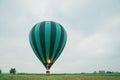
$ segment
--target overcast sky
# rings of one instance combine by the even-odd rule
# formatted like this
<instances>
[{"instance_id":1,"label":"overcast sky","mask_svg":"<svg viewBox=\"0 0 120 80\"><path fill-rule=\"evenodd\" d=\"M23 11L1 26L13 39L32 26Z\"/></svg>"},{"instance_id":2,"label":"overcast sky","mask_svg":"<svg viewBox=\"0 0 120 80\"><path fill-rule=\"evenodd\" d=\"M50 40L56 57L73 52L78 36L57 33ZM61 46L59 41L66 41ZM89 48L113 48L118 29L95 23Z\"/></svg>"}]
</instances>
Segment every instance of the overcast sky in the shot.
<instances>
[{"instance_id":1,"label":"overcast sky","mask_svg":"<svg viewBox=\"0 0 120 80\"><path fill-rule=\"evenodd\" d=\"M51 68L51 72L54 73L68 73L91 72L100 70L120 72L120 0L0 0L0 69L2 69L2 72L9 72L9 71L11 67L15 67L18 73L19 72L41 73L45 73L46 70L42 64L35 55L32 50L29 43L29 37L28 37L30 29L37 23L42 21L49 20L55 21L63 25L67 32L67 43L65 48L61 55L55 63Z\"/></svg>"}]
</instances>

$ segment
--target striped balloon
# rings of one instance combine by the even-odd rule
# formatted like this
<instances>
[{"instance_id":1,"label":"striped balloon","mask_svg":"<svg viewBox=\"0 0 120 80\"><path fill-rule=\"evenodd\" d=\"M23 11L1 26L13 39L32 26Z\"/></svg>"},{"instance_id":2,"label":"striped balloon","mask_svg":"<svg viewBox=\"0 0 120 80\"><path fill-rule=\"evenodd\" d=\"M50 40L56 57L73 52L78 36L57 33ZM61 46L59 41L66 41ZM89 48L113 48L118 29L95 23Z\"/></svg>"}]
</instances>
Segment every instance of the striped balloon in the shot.
<instances>
[{"instance_id":1,"label":"striped balloon","mask_svg":"<svg viewBox=\"0 0 120 80\"><path fill-rule=\"evenodd\" d=\"M32 28L30 32L29 37L30 44L35 54L45 67L48 71L52 65L57 59L60 55L63 50L66 43L67 38L67 34L64 28L58 23L51 21L45 21L38 23Z\"/></svg>"}]
</instances>

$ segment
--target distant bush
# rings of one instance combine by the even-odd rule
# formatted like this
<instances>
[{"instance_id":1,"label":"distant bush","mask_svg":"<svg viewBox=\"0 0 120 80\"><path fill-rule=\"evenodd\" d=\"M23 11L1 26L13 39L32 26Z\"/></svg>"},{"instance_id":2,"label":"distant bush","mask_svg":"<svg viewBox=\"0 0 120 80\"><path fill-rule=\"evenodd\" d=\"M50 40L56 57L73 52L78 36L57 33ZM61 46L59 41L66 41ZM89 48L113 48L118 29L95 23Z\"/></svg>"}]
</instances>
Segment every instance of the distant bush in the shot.
<instances>
[{"instance_id":1,"label":"distant bush","mask_svg":"<svg viewBox=\"0 0 120 80\"><path fill-rule=\"evenodd\" d=\"M0 74L2 74L2 70L0 68Z\"/></svg>"},{"instance_id":2,"label":"distant bush","mask_svg":"<svg viewBox=\"0 0 120 80\"><path fill-rule=\"evenodd\" d=\"M10 70L10 74L16 74L16 69L15 68L11 68Z\"/></svg>"},{"instance_id":3,"label":"distant bush","mask_svg":"<svg viewBox=\"0 0 120 80\"><path fill-rule=\"evenodd\" d=\"M109 74L111 74L115 72L109 71L105 72Z\"/></svg>"}]
</instances>

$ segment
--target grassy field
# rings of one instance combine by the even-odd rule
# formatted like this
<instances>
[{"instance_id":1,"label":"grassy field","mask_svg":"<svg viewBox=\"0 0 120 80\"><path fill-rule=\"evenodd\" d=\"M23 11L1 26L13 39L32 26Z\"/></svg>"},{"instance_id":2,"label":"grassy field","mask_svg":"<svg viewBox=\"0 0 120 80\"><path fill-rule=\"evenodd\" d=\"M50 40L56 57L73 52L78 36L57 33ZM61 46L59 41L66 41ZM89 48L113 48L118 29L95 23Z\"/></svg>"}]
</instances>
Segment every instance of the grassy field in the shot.
<instances>
[{"instance_id":1,"label":"grassy field","mask_svg":"<svg viewBox=\"0 0 120 80\"><path fill-rule=\"evenodd\" d=\"M21 74L17 75L19 74L15 75L5 74L1 74L0 76L0 80L120 80L120 74L65 74L61 75L63 74L55 75L48 75L50 76L42 75L19 75Z\"/></svg>"}]
</instances>

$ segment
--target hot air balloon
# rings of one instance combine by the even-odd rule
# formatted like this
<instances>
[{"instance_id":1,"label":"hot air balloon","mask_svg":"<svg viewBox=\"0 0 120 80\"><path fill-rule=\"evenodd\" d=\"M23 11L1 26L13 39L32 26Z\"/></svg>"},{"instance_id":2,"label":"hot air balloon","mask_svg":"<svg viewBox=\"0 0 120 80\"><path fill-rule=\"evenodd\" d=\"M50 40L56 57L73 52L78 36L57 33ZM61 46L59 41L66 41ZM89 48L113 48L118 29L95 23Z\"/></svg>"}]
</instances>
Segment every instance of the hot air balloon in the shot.
<instances>
[{"instance_id":1,"label":"hot air balloon","mask_svg":"<svg viewBox=\"0 0 120 80\"><path fill-rule=\"evenodd\" d=\"M40 22L35 25L31 30L29 36L29 41L32 48L35 54L42 63L46 69L47 71L45 72L49 74L50 72L49 70L54 63L58 58L62 52L66 43L67 39L67 34L64 28L63 27L63 26L56 22L50 21L42 21L44 22Z\"/></svg>"}]
</instances>

